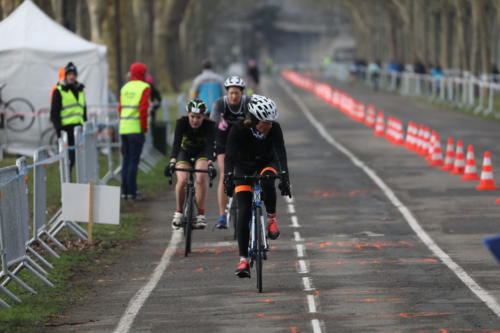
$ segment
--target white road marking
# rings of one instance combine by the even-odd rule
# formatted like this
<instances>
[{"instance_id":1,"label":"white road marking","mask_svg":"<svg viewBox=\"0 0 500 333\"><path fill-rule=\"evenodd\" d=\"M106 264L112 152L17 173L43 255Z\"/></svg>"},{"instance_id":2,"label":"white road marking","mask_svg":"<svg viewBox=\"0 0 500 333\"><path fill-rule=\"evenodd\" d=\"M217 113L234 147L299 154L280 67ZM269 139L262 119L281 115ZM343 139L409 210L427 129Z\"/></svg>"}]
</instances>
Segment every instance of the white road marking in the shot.
<instances>
[{"instance_id":1,"label":"white road marking","mask_svg":"<svg viewBox=\"0 0 500 333\"><path fill-rule=\"evenodd\" d=\"M298 273L303 274L305 274L309 272L308 265L306 261L304 260L299 260L298 262L299 268Z\"/></svg>"},{"instance_id":2,"label":"white road marking","mask_svg":"<svg viewBox=\"0 0 500 333\"><path fill-rule=\"evenodd\" d=\"M178 244L182 238L182 230L178 230L173 232L169 243L163 254L159 265L154 270L149 280L132 298L129 303L114 332L115 333L128 333L136 316L147 299L156 286L163 274L176 250Z\"/></svg>"},{"instance_id":3,"label":"white road marking","mask_svg":"<svg viewBox=\"0 0 500 333\"><path fill-rule=\"evenodd\" d=\"M297 228L301 226L299 225L298 222L297 216L293 215L294 216L291 216L292 225L291 226L295 228Z\"/></svg>"},{"instance_id":4,"label":"white road marking","mask_svg":"<svg viewBox=\"0 0 500 333\"><path fill-rule=\"evenodd\" d=\"M294 232L294 239L296 242L300 242L304 240L303 237L302 239L299 232Z\"/></svg>"},{"instance_id":5,"label":"white road marking","mask_svg":"<svg viewBox=\"0 0 500 333\"><path fill-rule=\"evenodd\" d=\"M295 209L293 204L288 204L288 213L293 214L295 214Z\"/></svg>"},{"instance_id":6,"label":"white road marking","mask_svg":"<svg viewBox=\"0 0 500 333\"><path fill-rule=\"evenodd\" d=\"M352 163L364 171L375 183L383 192L395 207L399 210L413 230L422 241L449 269L453 271L458 278L480 299L500 318L500 306L495 298L486 291L465 272L465 270L451 259L448 254L443 251L423 229L408 208L398 199L394 193L376 173L376 172L366 165L349 150L333 138L327 131L320 122L316 120L305 104L301 101L281 79L280 84L288 94L297 104L306 117L317 130L320 135L329 143L349 158Z\"/></svg>"},{"instance_id":7,"label":"white road marking","mask_svg":"<svg viewBox=\"0 0 500 333\"><path fill-rule=\"evenodd\" d=\"M375 233L368 231L364 231L360 233L363 234L369 237L381 237L385 235L383 234Z\"/></svg>"},{"instance_id":8,"label":"white road marking","mask_svg":"<svg viewBox=\"0 0 500 333\"><path fill-rule=\"evenodd\" d=\"M296 244L297 252L297 257L302 258L305 256L305 246L302 244Z\"/></svg>"},{"instance_id":9,"label":"white road marking","mask_svg":"<svg viewBox=\"0 0 500 333\"><path fill-rule=\"evenodd\" d=\"M320 323L318 319L314 319L310 322L312 322L313 332L316 333L321 333L321 328Z\"/></svg>"},{"instance_id":10,"label":"white road marking","mask_svg":"<svg viewBox=\"0 0 500 333\"><path fill-rule=\"evenodd\" d=\"M307 295L307 300L309 309L309 313L315 313L317 312L316 307L315 300L313 295Z\"/></svg>"},{"instance_id":11,"label":"white road marking","mask_svg":"<svg viewBox=\"0 0 500 333\"><path fill-rule=\"evenodd\" d=\"M310 277L303 277L302 280L304 287L304 291L312 291L316 289L313 285L312 280Z\"/></svg>"}]
</instances>

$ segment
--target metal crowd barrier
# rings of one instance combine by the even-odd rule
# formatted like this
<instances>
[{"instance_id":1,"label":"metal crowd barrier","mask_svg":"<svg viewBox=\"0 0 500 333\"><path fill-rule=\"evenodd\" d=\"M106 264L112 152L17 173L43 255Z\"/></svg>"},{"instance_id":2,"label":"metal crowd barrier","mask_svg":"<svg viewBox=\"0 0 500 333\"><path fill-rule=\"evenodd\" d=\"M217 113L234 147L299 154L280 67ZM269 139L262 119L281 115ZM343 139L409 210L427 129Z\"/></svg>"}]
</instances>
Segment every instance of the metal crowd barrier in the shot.
<instances>
[{"instance_id":1,"label":"metal crowd barrier","mask_svg":"<svg viewBox=\"0 0 500 333\"><path fill-rule=\"evenodd\" d=\"M438 77L434 77L428 74L418 74L406 71L402 72L389 71L384 69L380 71L379 82L379 87L392 91L399 91L402 95L422 97L426 98L430 100L464 109L472 110L476 114L481 114L486 115L493 114L496 118L500 118L500 110L495 110L494 102L497 95L500 94L500 76L488 75L484 74L479 77L474 76L470 72L455 70L446 70L443 76ZM345 73L348 67L347 64L336 63L332 65L332 70L325 72L340 80L346 80L345 76L337 73ZM355 76L357 80L364 81L369 84L371 79L366 67L359 67L358 65Z\"/></svg>"}]
</instances>

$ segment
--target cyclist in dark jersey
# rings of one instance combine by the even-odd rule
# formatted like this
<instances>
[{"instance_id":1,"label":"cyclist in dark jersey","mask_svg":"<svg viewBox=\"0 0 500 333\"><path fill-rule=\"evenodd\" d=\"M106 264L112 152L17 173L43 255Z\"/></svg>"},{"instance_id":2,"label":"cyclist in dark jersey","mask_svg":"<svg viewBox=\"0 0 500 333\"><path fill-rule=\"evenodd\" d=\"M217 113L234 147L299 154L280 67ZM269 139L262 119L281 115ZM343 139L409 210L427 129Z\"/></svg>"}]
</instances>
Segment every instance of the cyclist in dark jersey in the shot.
<instances>
[{"instance_id":1,"label":"cyclist in dark jersey","mask_svg":"<svg viewBox=\"0 0 500 333\"><path fill-rule=\"evenodd\" d=\"M227 94L214 102L210 117L216 124L216 149L217 159L220 175L224 174L224 160L227 137L232 125L239 120L244 120L247 113L247 106L249 98L243 93L246 85L243 79L238 76L230 76L225 80L224 84ZM222 177L219 180L217 192L219 211L220 216L216 228L223 229L227 229L227 221L225 213L225 209L228 201L228 197L224 192L224 187Z\"/></svg>"},{"instance_id":2,"label":"cyclist in dark jersey","mask_svg":"<svg viewBox=\"0 0 500 333\"><path fill-rule=\"evenodd\" d=\"M208 181L207 176L214 178L216 173L215 168L212 164L211 159L213 155L215 125L213 121L206 119L204 115L207 111L207 106L201 99L193 99L187 104L186 109L189 115L181 117L177 120L170 162L165 169L165 176L173 174L173 168L188 168L191 166L190 159L195 158L195 169L208 169L210 174L202 173L196 173L196 198L198 210L195 228L202 229L206 226L205 217L205 205L208 188ZM181 221L185 196L185 189L188 179L189 173L176 171L177 181L175 190L177 207L172 220L172 227L178 230L181 226Z\"/></svg>"},{"instance_id":3,"label":"cyclist in dark jersey","mask_svg":"<svg viewBox=\"0 0 500 333\"><path fill-rule=\"evenodd\" d=\"M253 95L248 106L249 113L245 120L234 124L229 134L226 147L224 185L225 190L228 196L232 196L234 191L238 206L237 224L238 228L238 241L240 260L235 274L240 277L249 277L248 253L249 231L248 222L251 218L252 190L251 181L237 180L233 182L233 176L252 175L258 173L262 175L269 174L283 174L279 186L282 195L291 196L286 153L282 131L280 125L276 121L278 114L274 101L264 96ZM262 196L266 209L268 220L267 230L269 239L277 239L280 234L277 221L276 204L276 193L274 180L264 180L262 184Z\"/></svg>"}]
</instances>

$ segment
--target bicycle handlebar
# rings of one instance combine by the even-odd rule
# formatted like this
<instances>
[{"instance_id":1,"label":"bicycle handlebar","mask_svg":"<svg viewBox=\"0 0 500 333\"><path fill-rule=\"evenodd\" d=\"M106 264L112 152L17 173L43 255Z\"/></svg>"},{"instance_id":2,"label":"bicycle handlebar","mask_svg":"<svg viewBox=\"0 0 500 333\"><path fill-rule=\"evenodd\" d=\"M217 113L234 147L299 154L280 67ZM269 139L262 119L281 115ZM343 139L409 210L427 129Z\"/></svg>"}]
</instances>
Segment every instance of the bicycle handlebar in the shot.
<instances>
[{"instance_id":1,"label":"bicycle handlebar","mask_svg":"<svg viewBox=\"0 0 500 333\"><path fill-rule=\"evenodd\" d=\"M283 171L279 174L275 174L257 175L250 175L234 176L233 174L232 179L235 180L253 180L272 179L280 179L286 175L286 171Z\"/></svg>"},{"instance_id":2,"label":"bicycle handlebar","mask_svg":"<svg viewBox=\"0 0 500 333\"><path fill-rule=\"evenodd\" d=\"M175 167L174 169L173 167L173 171L187 172L192 173L207 173L208 175L209 171L208 170L200 169L196 169L192 167L190 168L179 168ZM209 186L212 187L214 178L209 177ZM167 178L169 178L169 183L171 186L172 182L172 179L173 175L171 175Z\"/></svg>"}]
</instances>

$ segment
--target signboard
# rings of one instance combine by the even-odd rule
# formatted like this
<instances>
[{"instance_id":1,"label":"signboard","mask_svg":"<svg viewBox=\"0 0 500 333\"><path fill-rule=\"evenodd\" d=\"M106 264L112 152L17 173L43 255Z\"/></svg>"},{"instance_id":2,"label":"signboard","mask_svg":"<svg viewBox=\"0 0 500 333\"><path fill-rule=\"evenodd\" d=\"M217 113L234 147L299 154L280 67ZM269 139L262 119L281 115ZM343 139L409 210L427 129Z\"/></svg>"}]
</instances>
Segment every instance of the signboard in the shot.
<instances>
[{"instance_id":1,"label":"signboard","mask_svg":"<svg viewBox=\"0 0 500 333\"><path fill-rule=\"evenodd\" d=\"M94 223L109 224L119 224L120 216L120 187L116 186L98 185L93 185L93 194L89 196L91 187L89 184L62 183L62 219L66 221L71 221L86 222L93 221ZM93 206L89 207L90 197L92 197ZM92 211L92 217L89 217L89 209Z\"/></svg>"}]
</instances>

